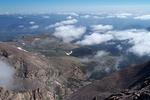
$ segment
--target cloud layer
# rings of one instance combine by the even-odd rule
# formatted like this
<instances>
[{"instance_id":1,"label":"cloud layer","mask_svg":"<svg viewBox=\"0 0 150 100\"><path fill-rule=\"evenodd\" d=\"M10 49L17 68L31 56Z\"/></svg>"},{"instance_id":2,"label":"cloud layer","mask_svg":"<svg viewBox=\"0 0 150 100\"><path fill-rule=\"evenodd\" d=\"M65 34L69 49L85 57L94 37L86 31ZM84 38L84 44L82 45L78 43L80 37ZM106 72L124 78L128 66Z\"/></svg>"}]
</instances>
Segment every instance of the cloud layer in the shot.
<instances>
[{"instance_id":1,"label":"cloud layer","mask_svg":"<svg viewBox=\"0 0 150 100\"><path fill-rule=\"evenodd\" d=\"M53 35L61 39L65 42L71 42L78 39L80 39L82 40L77 41L76 44L83 45L95 45L99 44L106 43L112 40L113 41L127 41L127 45L128 43L131 47L125 52L129 53L133 53L139 56L143 56L148 55L150 56L150 48L149 50L150 42L149 44L150 38L150 32L143 29L144 30L138 29L133 29L119 30L115 30L115 28L111 25L104 25L100 24L88 26L90 27L89 31L90 30L89 34L84 34L86 31L86 27L82 26L76 26L76 25L78 22L79 21L71 16L68 16L66 20L59 22L58 22L48 27L54 28L54 32ZM139 20L150 20L150 15L134 15L130 13L118 13L120 14L105 15L104 19L105 18L119 18L123 19L128 18ZM80 16L81 17L88 18L92 16L97 16L102 18L104 16L100 15L92 15L88 14L90 15ZM121 49L122 51L124 46L121 44L120 44L115 47L118 48L121 52ZM81 38L82 36L82 39ZM144 49L141 49L142 48Z\"/></svg>"},{"instance_id":2,"label":"cloud layer","mask_svg":"<svg viewBox=\"0 0 150 100\"><path fill-rule=\"evenodd\" d=\"M63 20L65 21L58 22L52 25L48 26L50 28L56 27L64 25L68 25L77 23L79 21L76 19L69 19L67 20Z\"/></svg>"},{"instance_id":3,"label":"cloud layer","mask_svg":"<svg viewBox=\"0 0 150 100\"><path fill-rule=\"evenodd\" d=\"M103 43L108 41L114 38L113 37L113 36L109 34L103 34L97 33L93 33L90 35L85 35L83 39L83 40L77 42L77 44L86 45L93 45Z\"/></svg>"},{"instance_id":4,"label":"cloud layer","mask_svg":"<svg viewBox=\"0 0 150 100\"><path fill-rule=\"evenodd\" d=\"M81 37L86 31L86 27L80 26L78 26L78 27L73 24L75 24L79 21L76 19L74 19L70 16L69 16L66 18L68 19L60 22L58 22L53 25L48 26L52 28L53 26L55 28L55 32L53 34L54 36L63 40L63 42L68 42L66 43L71 42L74 40L81 38Z\"/></svg>"},{"instance_id":5,"label":"cloud layer","mask_svg":"<svg viewBox=\"0 0 150 100\"><path fill-rule=\"evenodd\" d=\"M77 27L73 25L67 25L65 26L60 26L55 28L55 31L53 35L59 38L60 38L65 42L70 42L81 37L86 31L86 28L84 27Z\"/></svg>"},{"instance_id":6,"label":"cloud layer","mask_svg":"<svg viewBox=\"0 0 150 100\"><path fill-rule=\"evenodd\" d=\"M38 29L39 27L39 25L34 25L29 28L31 29Z\"/></svg>"},{"instance_id":7,"label":"cloud layer","mask_svg":"<svg viewBox=\"0 0 150 100\"><path fill-rule=\"evenodd\" d=\"M101 25L92 25L91 27L93 31L98 32L103 32L108 31L113 29L113 26L111 25L105 25L99 24Z\"/></svg>"},{"instance_id":8,"label":"cloud layer","mask_svg":"<svg viewBox=\"0 0 150 100\"><path fill-rule=\"evenodd\" d=\"M114 28L109 26L111 25L108 26L110 27L106 26L105 27L101 25L98 25L101 27L97 27L97 26L93 28L93 33L89 35L85 35L83 39L75 43L82 45L92 45L105 43L111 40L115 41L117 40L121 41L125 41L126 40L128 45L129 44L132 45L126 52L131 52L139 56L143 56L148 55L150 56L150 41L149 43L150 39L150 32L146 30L137 29L123 30L108 30ZM120 50L122 50L123 45L120 45L115 48L118 48ZM101 30L102 28L102 32L104 30L106 31L103 33L97 31L98 29Z\"/></svg>"},{"instance_id":9,"label":"cloud layer","mask_svg":"<svg viewBox=\"0 0 150 100\"><path fill-rule=\"evenodd\" d=\"M140 15L142 16L138 16L134 17L134 19L141 20L150 20L150 15Z\"/></svg>"},{"instance_id":10,"label":"cloud layer","mask_svg":"<svg viewBox=\"0 0 150 100\"><path fill-rule=\"evenodd\" d=\"M128 43L133 45L128 51L136 54L140 56L149 55L150 55L150 47L149 49L150 45L150 41L149 43L150 39L150 32L146 31L147 30L143 30L131 29L133 30L118 31L114 31L106 33L108 34L112 34L114 37L114 41L115 39L118 40L128 40Z\"/></svg>"}]
</instances>

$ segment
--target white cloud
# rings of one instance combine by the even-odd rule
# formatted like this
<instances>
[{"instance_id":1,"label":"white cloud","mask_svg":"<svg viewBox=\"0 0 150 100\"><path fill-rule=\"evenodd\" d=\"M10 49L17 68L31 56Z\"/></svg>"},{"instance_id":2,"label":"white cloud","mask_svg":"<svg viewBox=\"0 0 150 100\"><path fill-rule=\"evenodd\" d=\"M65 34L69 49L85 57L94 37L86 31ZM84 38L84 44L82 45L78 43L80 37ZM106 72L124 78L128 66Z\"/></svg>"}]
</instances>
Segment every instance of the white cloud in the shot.
<instances>
[{"instance_id":1,"label":"white cloud","mask_svg":"<svg viewBox=\"0 0 150 100\"><path fill-rule=\"evenodd\" d=\"M150 50L149 46L150 48L150 43L146 44L144 43L140 43L142 44L137 44L131 48L130 47L129 52L131 52L139 56L146 56L146 55L150 56ZM144 44L144 45L143 46L143 44Z\"/></svg>"},{"instance_id":2,"label":"white cloud","mask_svg":"<svg viewBox=\"0 0 150 100\"><path fill-rule=\"evenodd\" d=\"M95 19L104 19L104 17L102 17L94 15L95 16L91 16Z\"/></svg>"},{"instance_id":3,"label":"white cloud","mask_svg":"<svg viewBox=\"0 0 150 100\"><path fill-rule=\"evenodd\" d=\"M119 57L111 56L109 52L102 50L99 51L97 51L95 55L87 56L80 59L81 61L81 62L85 63L89 63L88 64L92 62L96 62L96 65L91 67L95 68L94 69L89 71L87 74L89 76L93 75L91 74L96 72L99 71L106 71L104 72L109 73L111 71L118 70L118 66L120 62L121 58L122 57Z\"/></svg>"},{"instance_id":4,"label":"white cloud","mask_svg":"<svg viewBox=\"0 0 150 100\"><path fill-rule=\"evenodd\" d=\"M113 15L108 15L104 18L115 18L115 16Z\"/></svg>"},{"instance_id":5,"label":"white cloud","mask_svg":"<svg viewBox=\"0 0 150 100\"><path fill-rule=\"evenodd\" d=\"M83 40L77 42L77 44L84 45L89 45L100 44L108 41L114 38L113 37L113 36L108 34L104 34L94 33L90 35L85 35L83 39Z\"/></svg>"},{"instance_id":6,"label":"white cloud","mask_svg":"<svg viewBox=\"0 0 150 100\"><path fill-rule=\"evenodd\" d=\"M128 51L133 53L139 55L139 56L150 55L150 47L149 49L150 45L150 41L149 43L150 39L150 32L149 32L145 30L140 30L132 29L132 30L116 31L111 31L106 34L112 34L114 36L114 40L128 40L128 44L132 44L133 46L131 48L130 47Z\"/></svg>"},{"instance_id":7,"label":"white cloud","mask_svg":"<svg viewBox=\"0 0 150 100\"><path fill-rule=\"evenodd\" d=\"M10 88L13 83L13 79L15 71L14 68L7 63L1 60L0 61L0 86L7 88Z\"/></svg>"},{"instance_id":8,"label":"white cloud","mask_svg":"<svg viewBox=\"0 0 150 100\"><path fill-rule=\"evenodd\" d=\"M72 19L70 20L66 20L59 23L56 23L56 26L64 25L73 24L77 23L79 21L76 19Z\"/></svg>"},{"instance_id":9,"label":"white cloud","mask_svg":"<svg viewBox=\"0 0 150 100\"><path fill-rule=\"evenodd\" d=\"M116 17L121 19L125 19L133 15L130 13L119 13L121 14L116 14Z\"/></svg>"},{"instance_id":10,"label":"white cloud","mask_svg":"<svg viewBox=\"0 0 150 100\"><path fill-rule=\"evenodd\" d=\"M73 12L69 12L71 13L58 13L56 14L65 15L70 15L78 17L79 15L80 14Z\"/></svg>"},{"instance_id":11,"label":"white cloud","mask_svg":"<svg viewBox=\"0 0 150 100\"><path fill-rule=\"evenodd\" d=\"M101 25L92 25L91 27L93 31L99 32L103 32L108 31L113 29L113 26L111 25L103 25L99 24Z\"/></svg>"},{"instance_id":12,"label":"white cloud","mask_svg":"<svg viewBox=\"0 0 150 100\"><path fill-rule=\"evenodd\" d=\"M79 14L72 12L74 13L69 13L70 15L78 17L79 15Z\"/></svg>"},{"instance_id":13,"label":"white cloud","mask_svg":"<svg viewBox=\"0 0 150 100\"><path fill-rule=\"evenodd\" d=\"M104 51L100 50L102 51L98 51L94 57L95 58L104 57L102 56L107 56L111 53Z\"/></svg>"},{"instance_id":14,"label":"white cloud","mask_svg":"<svg viewBox=\"0 0 150 100\"><path fill-rule=\"evenodd\" d=\"M116 14L111 14L110 16L110 13L107 17L106 15L106 18L116 18L125 19L130 17L134 14L128 13L120 13Z\"/></svg>"},{"instance_id":15,"label":"white cloud","mask_svg":"<svg viewBox=\"0 0 150 100\"><path fill-rule=\"evenodd\" d=\"M144 20L150 20L150 15L143 15L139 16L133 18L135 19Z\"/></svg>"},{"instance_id":16,"label":"white cloud","mask_svg":"<svg viewBox=\"0 0 150 100\"><path fill-rule=\"evenodd\" d=\"M21 16L19 16L18 19L23 19L23 17Z\"/></svg>"},{"instance_id":17,"label":"white cloud","mask_svg":"<svg viewBox=\"0 0 150 100\"><path fill-rule=\"evenodd\" d=\"M36 23L34 21L30 21L30 22L28 23L32 25Z\"/></svg>"},{"instance_id":18,"label":"white cloud","mask_svg":"<svg viewBox=\"0 0 150 100\"><path fill-rule=\"evenodd\" d=\"M122 15L116 15L116 18L125 19L129 17Z\"/></svg>"},{"instance_id":19,"label":"white cloud","mask_svg":"<svg viewBox=\"0 0 150 100\"><path fill-rule=\"evenodd\" d=\"M97 33L93 33L89 35L85 35L83 39L83 40L75 42L78 44L83 45L90 45L99 44L110 41L111 40L119 40L124 41L122 40L127 40L127 44L129 44L132 46L126 51L129 52L133 53L139 56L143 56L147 55L150 56L150 32L146 30L139 30L135 29L131 29L129 30L120 30L122 31L112 30L108 31L103 34ZM116 48L119 48L117 49L122 50L123 45L120 44L119 46L118 44Z\"/></svg>"},{"instance_id":20,"label":"white cloud","mask_svg":"<svg viewBox=\"0 0 150 100\"><path fill-rule=\"evenodd\" d=\"M116 47L118 50L122 50L124 48L120 45L116 45L118 46Z\"/></svg>"},{"instance_id":21,"label":"white cloud","mask_svg":"<svg viewBox=\"0 0 150 100\"><path fill-rule=\"evenodd\" d=\"M29 28L31 29L38 29L39 27L39 25L34 25Z\"/></svg>"},{"instance_id":22,"label":"white cloud","mask_svg":"<svg viewBox=\"0 0 150 100\"><path fill-rule=\"evenodd\" d=\"M84 27L76 27L73 25L66 25L64 26L60 26L55 28L55 31L53 35L59 38L60 38L65 42L70 42L81 37L86 31L86 28Z\"/></svg>"},{"instance_id":23,"label":"white cloud","mask_svg":"<svg viewBox=\"0 0 150 100\"><path fill-rule=\"evenodd\" d=\"M84 15L80 17L84 18L90 18L92 16L88 15Z\"/></svg>"},{"instance_id":24,"label":"white cloud","mask_svg":"<svg viewBox=\"0 0 150 100\"><path fill-rule=\"evenodd\" d=\"M120 15L127 16L132 16L134 14L130 13L120 13Z\"/></svg>"},{"instance_id":25,"label":"white cloud","mask_svg":"<svg viewBox=\"0 0 150 100\"><path fill-rule=\"evenodd\" d=\"M56 27L65 25L69 25L77 23L79 21L76 19L68 19L70 20L66 20L59 22L56 23L47 27L48 28Z\"/></svg>"},{"instance_id":26,"label":"white cloud","mask_svg":"<svg viewBox=\"0 0 150 100\"><path fill-rule=\"evenodd\" d=\"M98 44L109 41L109 40L113 39L113 36L109 34L100 34L100 32L106 32L113 29L113 26L111 25L103 25L99 24L101 25L92 25L91 27L93 31L93 33L89 35L85 35L83 39L83 40L77 42L77 44L86 45L91 45Z\"/></svg>"},{"instance_id":27,"label":"white cloud","mask_svg":"<svg viewBox=\"0 0 150 100\"><path fill-rule=\"evenodd\" d=\"M73 17L72 16L68 16L67 19L73 19Z\"/></svg>"}]
</instances>

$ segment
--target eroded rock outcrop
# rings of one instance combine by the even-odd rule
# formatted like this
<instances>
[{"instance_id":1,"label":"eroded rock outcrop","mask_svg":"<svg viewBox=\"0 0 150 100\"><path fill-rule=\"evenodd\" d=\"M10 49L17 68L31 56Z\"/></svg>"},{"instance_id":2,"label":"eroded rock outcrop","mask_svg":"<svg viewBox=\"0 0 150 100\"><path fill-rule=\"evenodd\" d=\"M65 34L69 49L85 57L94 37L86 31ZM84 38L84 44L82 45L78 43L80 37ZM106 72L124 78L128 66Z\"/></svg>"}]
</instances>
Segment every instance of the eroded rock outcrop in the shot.
<instances>
[{"instance_id":1,"label":"eroded rock outcrop","mask_svg":"<svg viewBox=\"0 0 150 100\"><path fill-rule=\"evenodd\" d=\"M4 62L6 64L11 66L8 67L13 68L14 71L12 75L11 80L7 86L5 85L0 85L1 89L0 90L0 99L3 100L61 100L75 91L82 86L83 86L84 80L86 80L86 76L85 76L83 71L81 70L82 64L74 58L62 57L44 57L39 54L31 52L29 52L21 48L14 45L9 45L12 43L0 43L0 61ZM0 81L1 83L1 79L0 77ZM9 72L4 72L7 73Z\"/></svg>"},{"instance_id":2,"label":"eroded rock outcrop","mask_svg":"<svg viewBox=\"0 0 150 100\"><path fill-rule=\"evenodd\" d=\"M5 85L3 86L2 84L0 91L1 96L0 97L3 100L41 100L45 100L49 98L51 98L51 100L53 100L53 94L49 91L47 90L46 86L47 76L48 70L50 66L47 60L37 55L34 55L28 52L20 51L22 50L17 49L17 47L2 43L0 43L0 60L10 65L11 68L12 66L14 70L14 74L12 77L11 84ZM4 70L7 76L7 70ZM0 81L2 82L1 78Z\"/></svg>"}]
</instances>

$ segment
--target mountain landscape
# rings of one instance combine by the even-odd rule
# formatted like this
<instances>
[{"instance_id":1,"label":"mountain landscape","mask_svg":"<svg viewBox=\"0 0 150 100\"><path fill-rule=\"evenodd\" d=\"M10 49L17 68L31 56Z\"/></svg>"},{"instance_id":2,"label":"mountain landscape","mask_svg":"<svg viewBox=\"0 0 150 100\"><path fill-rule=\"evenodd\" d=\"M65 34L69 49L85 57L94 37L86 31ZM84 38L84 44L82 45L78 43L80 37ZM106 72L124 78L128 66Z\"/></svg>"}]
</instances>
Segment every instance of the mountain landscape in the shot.
<instances>
[{"instance_id":1,"label":"mountain landscape","mask_svg":"<svg viewBox=\"0 0 150 100\"><path fill-rule=\"evenodd\" d=\"M3 100L21 100L19 99L28 100L48 100L46 99L55 100L60 99L74 91L76 89L82 86L83 85L79 83L83 81L86 79L86 78L83 72L80 67L82 67L82 63L81 65L75 58L69 59L66 57L53 57L48 59L37 54L33 54L29 52L22 50L21 51L18 47L5 43L1 43L0 45L1 63L5 66L1 66L1 86L5 88L1 88L1 96L0 98Z\"/></svg>"},{"instance_id":2,"label":"mountain landscape","mask_svg":"<svg viewBox=\"0 0 150 100\"><path fill-rule=\"evenodd\" d=\"M0 100L150 100L150 12L150 0L0 0Z\"/></svg>"},{"instance_id":3,"label":"mountain landscape","mask_svg":"<svg viewBox=\"0 0 150 100\"><path fill-rule=\"evenodd\" d=\"M115 69L108 73L104 73L101 68L101 70L94 75L94 72L89 74L89 71L93 71L92 70L89 65L93 67L96 66L96 60L87 63L83 61L76 57L65 55L65 51L69 51L68 48L71 50L79 46L74 45L69 46L69 43L66 47L65 43L58 44L57 40L53 37L50 38L42 35L43 36L31 36L23 37L22 42L20 39L9 42L0 42L0 56L1 72L0 77L1 75L0 87L1 85L0 98L3 100L63 100L142 100L149 100L150 96L149 92L149 82L150 82L149 78L150 68L149 70L150 63L148 62L141 64L137 65L129 66L120 70L121 71L116 71ZM116 63L112 57L108 56L103 58L108 62L101 65L99 62L99 65L104 66L111 66ZM59 52L53 53L45 52L40 50L46 50L46 47L51 52L50 48L51 49L58 48L63 51ZM44 45L40 45L40 39L43 43L46 37L48 41L49 39L48 44L57 43L49 47ZM95 77L92 77L93 74Z\"/></svg>"}]
</instances>

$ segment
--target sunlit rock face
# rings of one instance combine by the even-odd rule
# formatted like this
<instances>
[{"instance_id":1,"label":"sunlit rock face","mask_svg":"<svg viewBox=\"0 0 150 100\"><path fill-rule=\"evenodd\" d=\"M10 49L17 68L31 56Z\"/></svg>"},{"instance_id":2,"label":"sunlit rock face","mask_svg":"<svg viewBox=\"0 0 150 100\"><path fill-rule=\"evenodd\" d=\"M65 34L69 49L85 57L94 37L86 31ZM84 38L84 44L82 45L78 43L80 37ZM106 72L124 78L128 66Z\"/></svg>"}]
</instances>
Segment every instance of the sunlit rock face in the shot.
<instances>
[{"instance_id":1,"label":"sunlit rock face","mask_svg":"<svg viewBox=\"0 0 150 100\"><path fill-rule=\"evenodd\" d=\"M52 95L54 95L44 87L48 78L46 74L49 72L47 70L49 65L47 61L42 58L18 49L17 48L17 47L9 45L4 43L0 43L0 85L1 89L0 94L0 99L5 100L11 99L12 100L19 100L24 99L29 100L43 100L48 99L48 98L52 100L54 99Z\"/></svg>"},{"instance_id":2,"label":"sunlit rock face","mask_svg":"<svg viewBox=\"0 0 150 100\"><path fill-rule=\"evenodd\" d=\"M18 48L18 46L12 45L8 43L0 43L0 69L2 73L0 73L0 99L5 100L11 99L12 100L23 100L21 99L30 100L58 100L58 98L64 99L64 98L72 93L82 86L85 85L83 81L85 81L86 77L85 73L80 68L84 65L76 58L67 56L57 57L50 57L48 58L39 54L31 52L27 52Z\"/></svg>"}]
</instances>

